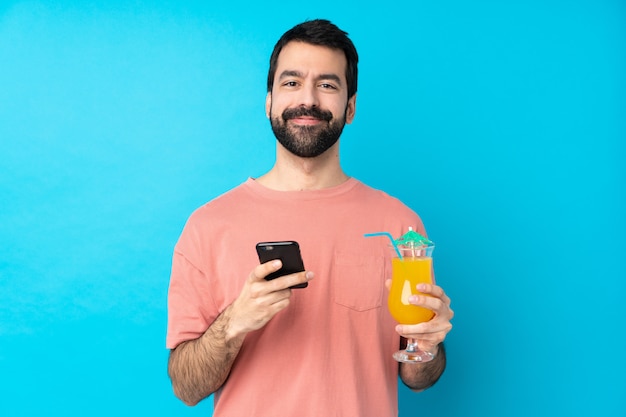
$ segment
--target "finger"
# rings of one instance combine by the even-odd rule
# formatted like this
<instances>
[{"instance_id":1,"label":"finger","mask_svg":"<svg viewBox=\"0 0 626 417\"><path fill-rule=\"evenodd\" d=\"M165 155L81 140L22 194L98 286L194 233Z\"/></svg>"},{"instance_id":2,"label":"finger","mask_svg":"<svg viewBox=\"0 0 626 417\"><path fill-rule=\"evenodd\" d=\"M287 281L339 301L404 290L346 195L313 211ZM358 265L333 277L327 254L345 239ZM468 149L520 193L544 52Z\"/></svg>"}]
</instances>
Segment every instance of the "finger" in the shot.
<instances>
[{"instance_id":1,"label":"finger","mask_svg":"<svg viewBox=\"0 0 626 417\"><path fill-rule=\"evenodd\" d=\"M291 291L291 290L286 289L288 290L284 290L285 295L279 298L273 303L271 305L272 311L271 313L272 317L279 312L284 309L288 307L290 303ZM273 293L276 294L278 293Z\"/></svg>"},{"instance_id":2,"label":"finger","mask_svg":"<svg viewBox=\"0 0 626 417\"><path fill-rule=\"evenodd\" d=\"M420 350L425 351L430 353L434 356L436 356L438 352L437 348L442 341L426 339L417 339L416 342Z\"/></svg>"},{"instance_id":3,"label":"finger","mask_svg":"<svg viewBox=\"0 0 626 417\"><path fill-rule=\"evenodd\" d=\"M430 295L437 298L441 299L444 304L450 306L451 302L450 298L447 296L442 288L436 285L432 284L418 284L416 287L419 292Z\"/></svg>"},{"instance_id":4,"label":"finger","mask_svg":"<svg viewBox=\"0 0 626 417\"><path fill-rule=\"evenodd\" d=\"M261 264L254 268L249 277L250 282L260 282L264 281L267 276L273 272L278 271L282 266L282 262L278 259Z\"/></svg>"},{"instance_id":5,"label":"finger","mask_svg":"<svg viewBox=\"0 0 626 417\"><path fill-rule=\"evenodd\" d=\"M443 339L447 333L451 331L452 327L452 323L449 320L436 318L431 321L412 325L397 325L395 329L401 336L409 338L430 338L437 337Z\"/></svg>"},{"instance_id":6,"label":"finger","mask_svg":"<svg viewBox=\"0 0 626 417\"><path fill-rule=\"evenodd\" d=\"M420 349L426 351L433 353L437 353L437 346L441 343L445 341L445 335L434 334L432 335L400 335L405 339L411 339L415 341Z\"/></svg>"},{"instance_id":7,"label":"finger","mask_svg":"<svg viewBox=\"0 0 626 417\"><path fill-rule=\"evenodd\" d=\"M441 315L443 313L448 309L447 305L440 299L429 295L414 294L409 297L408 301L412 305L423 307L433 311L437 314Z\"/></svg>"},{"instance_id":8,"label":"finger","mask_svg":"<svg viewBox=\"0 0 626 417\"><path fill-rule=\"evenodd\" d=\"M434 284L419 283L421 284L417 284L416 289L420 292L431 295L438 298L446 297L446 295L442 288Z\"/></svg>"},{"instance_id":9,"label":"finger","mask_svg":"<svg viewBox=\"0 0 626 417\"><path fill-rule=\"evenodd\" d=\"M301 272L295 273L282 276L271 281L270 287L272 291L278 291L292 287L300 284L304 284L314 278L314 273L311 271L303 271Z\"/></svg>"},{"instance_id":10,"label":"finger","mask_svg":"<svg viewBox=\"0 0 626 417\"><path fill-rule=\"evenodd\" d=\"M391 279L386 279L385 282L385 286L387 290L390 290L391 289L391 285L392 281Z\"/></svg>"}]
</instances>

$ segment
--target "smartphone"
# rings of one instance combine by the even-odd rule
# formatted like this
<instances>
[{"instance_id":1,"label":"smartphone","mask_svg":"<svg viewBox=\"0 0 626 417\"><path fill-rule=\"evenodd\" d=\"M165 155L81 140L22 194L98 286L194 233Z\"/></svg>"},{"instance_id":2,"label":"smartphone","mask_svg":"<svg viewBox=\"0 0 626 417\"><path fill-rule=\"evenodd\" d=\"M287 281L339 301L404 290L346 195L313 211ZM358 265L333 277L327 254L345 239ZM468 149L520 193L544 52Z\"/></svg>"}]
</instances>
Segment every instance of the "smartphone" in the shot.
<instances>
[{"instance_id":1,"label":"smartphone","mask_svg":"<svg viewBox=\"0 0 626 417\"><path fill-rule=\"evenodd\" d=\"M279 241L275 242L261 242L256 245L256 250L261 263L265 263L272 260L280 259L282 263L282 268L268 275L265 279L270 280L293 273L300 272L305 270L298 243L294 241ZM291 288L307 288L308 282L290 287Z\"/></svg>"}]
</instances>

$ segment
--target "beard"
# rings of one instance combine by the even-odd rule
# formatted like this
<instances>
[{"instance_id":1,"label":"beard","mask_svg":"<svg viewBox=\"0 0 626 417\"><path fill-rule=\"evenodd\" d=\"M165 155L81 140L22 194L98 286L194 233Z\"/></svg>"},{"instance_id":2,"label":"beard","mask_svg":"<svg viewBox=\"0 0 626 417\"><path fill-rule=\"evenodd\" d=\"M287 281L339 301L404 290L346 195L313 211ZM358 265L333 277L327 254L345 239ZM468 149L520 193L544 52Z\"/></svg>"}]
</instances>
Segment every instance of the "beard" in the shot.
<instances>
[{"instance_id":1,"label":"beard","mask_svg":"<svg viewBox=\"0 0 626 417\"><path fill-rule=\"evenodd\" d=\"M345 125L345 111L342 119L333 119L332 113L315 107L299 107L297 108L287 109L278 117L270 117L271 127L279 143L291 153L299 157L306 158L313 158L322 154L334 145L338 140L342 132ZM325 122L315 126L290 126L287 121L301 116L309 116Z\"/></svg>"}]
</instances>

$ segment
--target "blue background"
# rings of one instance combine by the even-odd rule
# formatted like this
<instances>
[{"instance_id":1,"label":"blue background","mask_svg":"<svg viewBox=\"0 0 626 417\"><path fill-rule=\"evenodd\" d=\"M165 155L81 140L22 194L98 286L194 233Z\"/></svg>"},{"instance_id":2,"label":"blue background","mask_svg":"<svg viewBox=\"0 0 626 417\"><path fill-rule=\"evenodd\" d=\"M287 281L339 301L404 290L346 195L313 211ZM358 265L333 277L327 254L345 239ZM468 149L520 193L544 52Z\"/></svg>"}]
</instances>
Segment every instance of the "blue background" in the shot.
<instances>
[{"instance_id":1,"label":"blue background","mask_svg":"<svg viewBox=\"0 0 626 417\"><path fill-rule=\"evenodd\" d=\"M402 199L422 216L437 247L437 278L452 298L456 317L448 340L449 366L439 384L419 395L401 389L401 416L623 416L626 412L624 311L625 277L626 6L622 0L446 1L300 3L91 1L87 2L4 2L0 7L0 416L211 415L212 400L189 409L173 397L166 372L166 298L172 249L191 210L252 176L263 174L273 164L274 140L263 110L267 64L274 43L286 29L307 18L327 17L349 32L361 55L357 116L342 138L342 156L347 173Z\"/></svg>"}]
</instances>

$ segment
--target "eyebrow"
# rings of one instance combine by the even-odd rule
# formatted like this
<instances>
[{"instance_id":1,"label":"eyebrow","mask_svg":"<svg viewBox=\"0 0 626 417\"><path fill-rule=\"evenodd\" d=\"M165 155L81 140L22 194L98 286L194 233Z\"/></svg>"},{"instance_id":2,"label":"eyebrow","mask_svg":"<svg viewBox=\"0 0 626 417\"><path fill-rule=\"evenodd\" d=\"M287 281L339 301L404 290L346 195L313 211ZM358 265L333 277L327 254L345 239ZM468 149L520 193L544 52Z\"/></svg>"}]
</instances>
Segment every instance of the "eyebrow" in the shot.
<instances>
[{"instance_id":1,"label":"eyebrow","mask_svg":"<svg viewBox=\"0 0 626 417\"><path fill-rule=\"evenodd\" d=\"M300 71L294 70L285 70L279 75L279 80L289 77L294 77L303 78L304 74ZM341 79L339 76L333 73L328 73L326 74L321 74L315 78L318 80L331 80L336 82L341 85L342 84Z\"/></svg>"}]
</instances>

